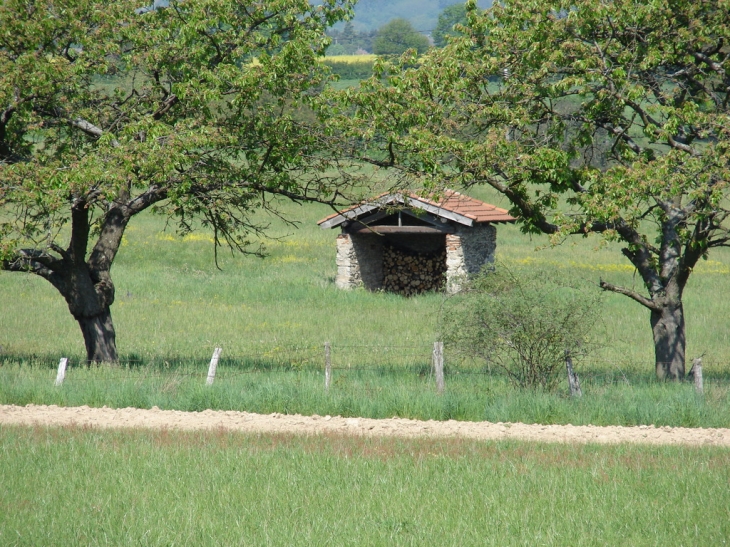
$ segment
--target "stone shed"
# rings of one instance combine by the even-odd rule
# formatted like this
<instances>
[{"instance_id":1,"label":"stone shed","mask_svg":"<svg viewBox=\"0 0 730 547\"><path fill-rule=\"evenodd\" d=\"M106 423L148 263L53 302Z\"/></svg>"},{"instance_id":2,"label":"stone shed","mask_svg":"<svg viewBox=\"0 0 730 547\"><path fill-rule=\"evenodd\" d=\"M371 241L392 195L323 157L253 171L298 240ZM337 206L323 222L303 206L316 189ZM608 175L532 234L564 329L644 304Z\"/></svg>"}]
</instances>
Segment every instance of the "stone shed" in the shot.
<instances>
[{"instance_id":1,"label":"stone shed","mask_svg":"<svg viewBox=\"0 0 730 547\"><path fill-rule=\"evenodd\" d=\"M337 238L337 287L347 289L363 286L369 290L383 290L410 295L432 290L457 291L465 276L478 273L482 266L493 261L496 247L496 224L514 222L514 218L505 210L451 190L446 190L438 201L413 194L384 194L369 201L324 218L318 222L322 229L340 228L341 232Z\"/></svg>"}]
</instances>

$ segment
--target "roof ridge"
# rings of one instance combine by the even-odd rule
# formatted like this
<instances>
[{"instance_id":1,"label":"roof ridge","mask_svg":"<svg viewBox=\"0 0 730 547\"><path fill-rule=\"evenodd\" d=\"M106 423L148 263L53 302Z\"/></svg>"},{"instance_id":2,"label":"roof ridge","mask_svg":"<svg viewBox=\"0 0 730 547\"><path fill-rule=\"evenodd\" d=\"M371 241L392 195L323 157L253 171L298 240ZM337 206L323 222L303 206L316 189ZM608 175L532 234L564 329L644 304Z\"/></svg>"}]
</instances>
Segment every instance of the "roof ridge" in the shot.
<instances>
[{"instance_id":1,"label":"roof ridge","mask_svg":"<svg viewBox=\"0 0 730 547\"><path fill-rule=\"evenodd\" d=\"M358 218L364 214L395 201L406 203L413 199L415 208L424 208L417 203L421 202L424 206L437 208L431 213L442 216L456 215L475 223L512 222L516 219L511 216L507 210L445 187L438 202L435 198L435 192L426 197L420 196L415 191L386 192L317 221L321 225L325 224L324 228L330 228L341 224L347 220L352 220ZM354 215L347 215L359 208L364 208ZM443 211L443 215L437 211ZM451 218L459 222L457 218ZM342 219L337 219L338 215Z\"/></svg>"}]
</instances>

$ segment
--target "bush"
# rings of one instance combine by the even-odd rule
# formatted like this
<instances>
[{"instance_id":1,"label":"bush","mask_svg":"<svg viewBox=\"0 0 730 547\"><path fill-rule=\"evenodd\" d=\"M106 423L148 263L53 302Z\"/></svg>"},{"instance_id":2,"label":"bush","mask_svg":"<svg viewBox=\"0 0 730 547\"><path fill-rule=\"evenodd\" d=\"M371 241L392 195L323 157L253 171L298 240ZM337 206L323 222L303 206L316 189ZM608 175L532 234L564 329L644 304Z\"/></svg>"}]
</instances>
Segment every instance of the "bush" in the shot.
<instances>
[{"instance_id":1,"label":"bush","mask_svg":"<svg viewBox=\"0 0 730 547\"><path fill-rule=\"evenodd\" d=\"M519 271L500 265L496 270L486 271L469 283L462 292L449 298L444 305L440 320L441 335L445 345L455 352L485 361L504 370L515 385L525 388L551 390L556 387L564 366L566 350L574 357L586 353L590 345L591 331L599 315L600 292L595 288L579 282L567 282L553 273L539 270Z\"/></svg>"}]
</instances>

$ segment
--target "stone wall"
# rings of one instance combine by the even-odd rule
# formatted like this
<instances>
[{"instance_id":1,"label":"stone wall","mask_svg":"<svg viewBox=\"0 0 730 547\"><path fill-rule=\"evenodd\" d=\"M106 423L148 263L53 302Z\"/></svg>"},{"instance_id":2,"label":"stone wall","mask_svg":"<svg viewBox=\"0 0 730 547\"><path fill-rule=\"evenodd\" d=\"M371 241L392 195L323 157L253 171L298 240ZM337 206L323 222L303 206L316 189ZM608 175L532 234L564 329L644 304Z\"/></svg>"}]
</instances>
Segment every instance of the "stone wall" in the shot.
<instances>
[{"instance_id":1,"label":"stone wall","mask_svg":"<svg viewBox=\"0 0 730 547\"><path fill-rule=\"evenodd\" d=\"M337 239L337 269L336 286L344 290L362 286L369 290L378 290L383 288L384 273L383 262L384 237L372 234L353 234L341 233ZM457 226L455 234L446 234L446 288L448 292L457 292L467 277L479 273L484 265L493 263L496 249L496 227L489 225L479 225L472 227ZM406 244L408 248L422 252L435 250L443 239L424 237L420 242L410 236L398 236L398 244Z\"/></svg>"},{"instance_id":2,"label":"stone wall","mask_svg":"<svg viewBox=\"0 0 730 547\"><path fill-rule=\"evenodd\" d=\"M458 227L455 234L446 234L446 285L448 293L458 292L463 282L468 276L478 274L484 265L493 263L496 249L496 227L489 225L478 225L473 227Z\"/></svg>"},{"instance_id":3,"label":"stone wall","mask_svg":"<svg viewBox=\"0 0 730 547\"><path fill-rule=\"evenodd\" d=\"M382 288L383 282L383 237L372 234L351 234L341 233L337 238L337 266L336 287L343 289L350 289L361 286L373 291Z\"/></svg>"}]
</instances>

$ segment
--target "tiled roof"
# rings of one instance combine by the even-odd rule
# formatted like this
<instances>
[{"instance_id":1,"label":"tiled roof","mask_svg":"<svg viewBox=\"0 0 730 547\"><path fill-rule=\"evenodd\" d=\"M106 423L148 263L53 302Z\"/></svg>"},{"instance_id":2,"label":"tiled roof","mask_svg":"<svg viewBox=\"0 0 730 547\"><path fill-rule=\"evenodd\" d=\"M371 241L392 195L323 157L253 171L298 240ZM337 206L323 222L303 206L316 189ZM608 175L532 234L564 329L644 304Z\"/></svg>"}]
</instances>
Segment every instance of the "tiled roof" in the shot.
<instances>
[{"instance_id":1,"label":"tiled roof","mask_svg":"<svg viewBox=\"0 0 730 547\"><path fill-rule=\"evenodd\" d=\"M506 210L470 197L455 191L449 190L445 190L443 196L439 202L420 198L424 201L434 204L449 211L457 213L472 219L477 223L496 222L512 222L516 219L510 215Z\"/></svg>"},{"instance_id":2,"label":"tiled roof","mask_svg":"<svg viewBox=\"0 0 730 547\"><path fill-rule=\"evenodd\" d=\"M438 200L421 197L413 193L409 194L407 199L409 207L423 209L435 215L450 219L462 224L469 225L485 223L513 222L515 220L506 210L470 197L455 191L446 189ZM325 228L332 228L348 220L354 220L383 206L406 202L402 194L390 194L384 193L370 201L349 208L321 219L318 224Z\"/></svg>"}]
</instances>

